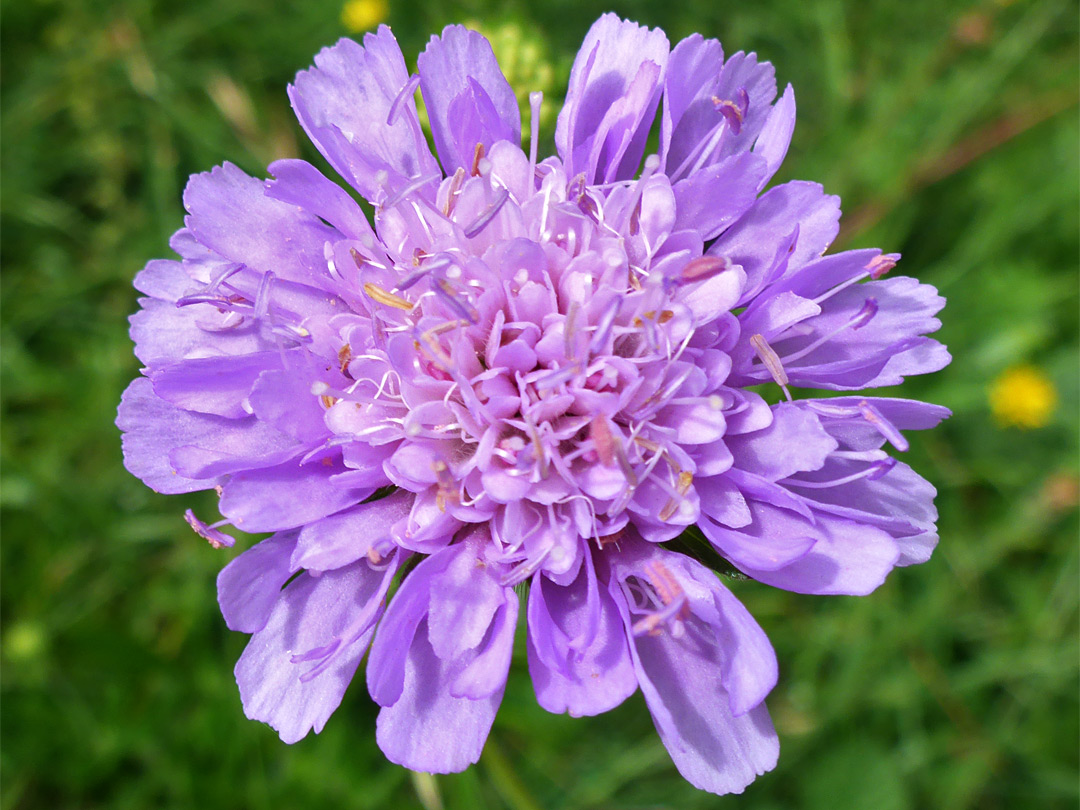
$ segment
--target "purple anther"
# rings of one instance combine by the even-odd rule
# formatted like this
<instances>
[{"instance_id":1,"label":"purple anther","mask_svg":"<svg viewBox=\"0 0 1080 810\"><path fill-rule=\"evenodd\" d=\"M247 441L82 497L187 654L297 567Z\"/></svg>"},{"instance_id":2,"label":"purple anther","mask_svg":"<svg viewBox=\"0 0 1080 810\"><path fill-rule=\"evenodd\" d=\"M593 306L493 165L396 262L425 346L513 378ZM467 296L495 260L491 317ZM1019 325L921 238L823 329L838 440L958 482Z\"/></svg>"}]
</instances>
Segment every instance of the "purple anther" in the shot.
<instances>
[{"instance_id":1,"label":"purple anther","mask_svg":"<svg viewBox=\"0 0 1080 810\"><path fill-rule=\"evenodd\" d=\"M403 86L392 103L387 116L387 126L392 126L395 122L399 114L400 110L406 99L412 97L420 83L420 76L414 73Z\"/></svg>"},{"instance_id":2,"label":"purple anther","mask_svg":"<svg viewBox=\"0 0 1080 810\"><path fill-rule=\"evenodd\" d=\"M888 457L872 464L871 470L867 476L867 480L874 481L883 477L891 471L897 464L897 459L892 457Z\"/></svg>"},{"instance_id":3,"label":"purple anther","mask_svg":"<svg viewBox=\"0 0 1080 810\"><path fill-rule=\"evenodd\" d=\"M227 534L217 530L216 526L225 525L225 520L209 525L197 518L192 510L188 509L184 514L184 518L195 533L207 540L213 548L219 549L226 547L232 547L236 540Z\"/></svg>"},{"instance_id":4,"label":"purple anther","mask_svg":"<svg viewBox=\"0 0 1080 810\"><path fill-rule=\"evenodd\" d=\"M909 444L897 428L880 413L875 407L865 400L858 404L859 411L862 415L883 437L899 451L904 452L909 449Z\"/></svg>"},{"instance_id":5,"label":"purple anther","mask_svg":"<svg viewBox=\"0 0 1080 810\"><path fill-rule=\"evenodd\" d=\"M876 298L867 298L863 306L853 319L850 325L852 329L857 330L867 325L877 313L879 308Z\"/></svg>"},{"instance_id":6,"label":"purple anther","mask_svg":"<svg viewBox=\"0 0 1080 810\"><path fill-rule=\"evenodd\" d=\"M621 303L621 298L616 296L609 303L602 314L590 343L590 351L597 354L606 344L616 317L619 311Z\"/></svg>"},{"instance_id":7,"label":"purple anther","mask_svg":"<svg viewBox=\"0 0 1080 810\"><path fill-rule=\"evenodd\" d=\"M665 283L672 287L676 287L707 280L716 276L732 267L731 261L725 256L702 256L692 260L685 265L679 273L665 279Z\"/></svg>"},{"instance_id":8,"label":"purple anther","mask_svg":"<svg viewBox=\"0 0 1080 810\"><path fill-rule=\"evenodd\" d=\"M479 234L494 218L505 203L509 197L509 190L503 187L495 201L491 204L471 223L463 229L466 238L472 238Z\"/></svg>"},{"instance_id":9,"label":"purple anther","mask_svg":"<svg viewBox=\"0 0 1080 810\"><path fill-rule=\"evenodd\" d=\"M461 301L462 294L446 280L440 279L433 284L433 289L437 296L451 308L462 319L474 325L478 322L480 316L478 311L471 304L467 305Z\"/></svg>"}]
</instances>

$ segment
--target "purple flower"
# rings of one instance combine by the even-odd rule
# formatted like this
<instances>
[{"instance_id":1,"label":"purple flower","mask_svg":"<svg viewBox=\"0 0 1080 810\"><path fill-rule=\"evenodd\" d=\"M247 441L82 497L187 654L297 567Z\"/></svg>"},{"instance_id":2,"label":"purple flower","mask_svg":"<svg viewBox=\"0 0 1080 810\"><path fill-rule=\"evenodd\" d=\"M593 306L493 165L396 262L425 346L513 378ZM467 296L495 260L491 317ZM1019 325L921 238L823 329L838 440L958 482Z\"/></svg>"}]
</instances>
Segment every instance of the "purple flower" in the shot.
<instances>
[{"instance_id":1,"label":"purple flower","mask_svg":"<svg viewBox=\"0 0 1080 810\"><path fill-rule=\"evenodd\" d=\"M867 594L896 566L926 561L936 543L933 487L887 451L908 448L902 431L931 428L949 413L936 405L861 395L794 399L792 388L858 391L941 369L950 355L930 337L943 299L913 278L883 278L899 258L870 249L823 255L837 232L840 202L813 183L790 181L763 192L786 153L796 117L793 91L777 95L772 65L694 35L671 49L665 35L608 14L593 24L578 55L556 131L557 156L537 161L538 94L533 94L529 152L522 151L518 104L483 36L454 25L432 38L411 78L389 28L324 50L288 90L297 118L329 163L375 210L373 228L349 193L302 160L276 161L265 183L228 164L190 179L183 199L189 215L171 243L182 259L151 261L134 282L146 295L131 322L137 355L147 366L123 396L118 419L128 469L160 493L217 489L224 524L273 535L234 559L219 576L219 602L229 628L254 635L235 669L245 712L294 742L326 724L370 646L367 688L380 707L377 740L390 760L420 771L456 772L477 761L503 695L519 610L525 613L529 670L542 707L579 716L607 712L640 688L675 764L692 784L715 793L737 792L776 763L778 742L763 701L778 677L774 653L762 630L707 566L664 545L694 526L731 565L763 583L807 594ZM430 153L414 103L417 87L425 99L438 159ZM189 514L188 523L217 547L231 538ZM659 154L645 156L646 137L659 110Z\"/></svg>"}]
</instances>

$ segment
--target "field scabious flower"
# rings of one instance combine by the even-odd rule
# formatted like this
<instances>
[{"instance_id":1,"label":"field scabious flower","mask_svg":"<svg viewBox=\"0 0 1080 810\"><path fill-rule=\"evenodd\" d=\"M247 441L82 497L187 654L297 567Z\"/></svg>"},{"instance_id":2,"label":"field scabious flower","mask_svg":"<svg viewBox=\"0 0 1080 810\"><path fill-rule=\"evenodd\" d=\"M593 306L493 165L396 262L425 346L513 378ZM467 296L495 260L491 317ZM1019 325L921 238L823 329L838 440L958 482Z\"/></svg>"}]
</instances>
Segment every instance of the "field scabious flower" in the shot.
<instances>
[{"instance_id":1,"label":"field scabious flower","mask_svg":"<svg viewBox=\"0 0 1080 810\"><path fill-rule=\"evenodd\" d=\"M731 565L760 582L809 594L866 594L895 567L926 561L936 541L933 487L884 449L906 450L903 431L931 428L948 413L937 405L863 395L794 398L798 387L855 392L942 368L950 356L929 334L943 302L934 289L911 278L884 278L899 257L864 249L823 256L837 232L840 202L813 183L793 181L764 190L785 156L796 116L792 88L778 95L772 66L695 34L671 48L665 35L608 14L592 25L574 64L555 136L558 157L538 159L536 93L528 152L522 151L519 107L484 37L455 25L432 38L411 77L389 28L325 49L288 91L300 123L331 166L374 207L374 227L348 192L303 160L277 161L265 183L229 164L191 178L183 199L189 215L171 243L181 260L151 261L136 279L143 307L132 319L132 335L146 372L124 394L118 417L128 469L160 493L217 489L224 521L244 531L274 533L227 564L218 580L220 606L229 628L253 635L235 670L245 711L293 742L324 727L368 650L367 687L380 709L376 738L389 759L416 770L451 773L477 761L502 697L520 612L527 627L528 667L542 707L579 716L607 712L639 688L679 771L698 788L735 793L775 764L779 745L763 700L776 682L776 657L763 631L709 567L664 545L694 526ZM418 88L426 105L437 157L428 148L415 103ZM218 547L231 538L189 514L191 526ZM644 156L650 127L659 112L659 153Z\"/></svg>"}]
</instances>

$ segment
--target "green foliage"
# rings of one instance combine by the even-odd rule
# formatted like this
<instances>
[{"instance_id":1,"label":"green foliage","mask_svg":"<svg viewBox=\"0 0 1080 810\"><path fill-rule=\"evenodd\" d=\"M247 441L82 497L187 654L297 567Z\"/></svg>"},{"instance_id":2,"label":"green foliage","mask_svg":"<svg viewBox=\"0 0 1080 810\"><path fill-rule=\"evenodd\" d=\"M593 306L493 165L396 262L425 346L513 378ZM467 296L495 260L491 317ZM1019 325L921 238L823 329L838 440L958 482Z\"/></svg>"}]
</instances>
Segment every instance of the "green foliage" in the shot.
<instances>
[{"instance_id":1,"label":"green foliage","mask_svg":"<svg viewBox=\"0 0 1080 810\"><path fill-rule=\"evenodd\" d=\"M728 583L775 641L782 677L769 702L782 740L781 765L738 798L714 799L680 780L656 737L640 694L609 715L584 720L548 715L537 707L519 648L502 709L480 765L461 775L422 779L384 761L374 742L375 709L358 681L324 732L291 747L244 717L230 671L245 638L226 632L214 604L214 572L237 552L212 550L183 524L184 506L212 515L212 498L156 496L122 470L114 413L121 391L137 370L124 319L136 306L130 279L147 259L167 255L167 237L182 221L181 192L187 175L228 159L256 174L275 156L316 157L289 112L284 86L318 49L342 35L337 0L4 1L2 37L2 430L2 808L300 807L595 808L948 808L1075 807L1078 799L1077 296L1077 14L1072 2L988 0L686 2L627 1L617 10L680 37L696 30L770 59L797 90L800 121L782 178L818 179L846 202L842 246L874 244L906 254L901 271L937 285L949 299L941 334L957 358L948 370L902 390L954 408L955 417L931 435L914 436L909 462L939 486L942 542L931 563L896 573L871 597L822 599L774 591L749 580ZM444 23L470 18L499 31L500 48L521 38L550 65L517 64L521 76L549 77L552 96L564 85L577 42L605 4L413 0L391 4L390 19L410 59ZM1061 403L1050 425L1027 433L994 425L985 389L1001 371L1019 362L1038 365L1057 386Z\"/></svg>"}]
</instances>

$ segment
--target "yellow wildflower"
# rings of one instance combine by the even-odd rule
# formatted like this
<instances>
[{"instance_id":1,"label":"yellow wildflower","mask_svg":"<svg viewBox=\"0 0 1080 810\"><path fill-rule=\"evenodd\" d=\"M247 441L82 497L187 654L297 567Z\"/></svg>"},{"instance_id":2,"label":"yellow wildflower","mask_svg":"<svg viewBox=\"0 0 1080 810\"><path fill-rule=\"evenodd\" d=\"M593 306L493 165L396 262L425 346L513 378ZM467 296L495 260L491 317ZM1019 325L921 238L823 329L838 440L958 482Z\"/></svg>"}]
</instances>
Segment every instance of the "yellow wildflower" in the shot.
<instances>
[{"instance_id":1,"label":"yellow wildflower","mask_svg":"<svg viewBox=\"0 0 1080 810\"><path fill-rule=\"evenodd\" d=\"M386 20L389 10L387 0L348 0L343 7L341 15L341 20L344 26L352 33L359 33L374 29L379 24Z\"/></svg>"},{"instance_id":2,"label":"yellow wildflower","mask_svg":"<svg viewBox=\"0 0 1080 810\"><path fill-rule=\"evenodd\" d=\"M1022 365L1007 369L991 385L988 394L991 410L996 421L1003 427L1014 426L1024 429L1044 427L1049 421L1057 405L1057 391L1051 380L1040 370L1032 366Z\"/></svg>"}]
</instances>

